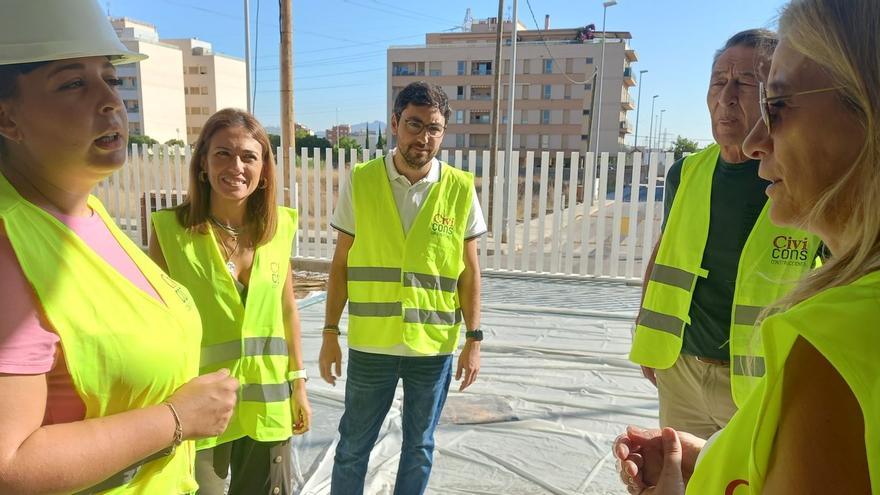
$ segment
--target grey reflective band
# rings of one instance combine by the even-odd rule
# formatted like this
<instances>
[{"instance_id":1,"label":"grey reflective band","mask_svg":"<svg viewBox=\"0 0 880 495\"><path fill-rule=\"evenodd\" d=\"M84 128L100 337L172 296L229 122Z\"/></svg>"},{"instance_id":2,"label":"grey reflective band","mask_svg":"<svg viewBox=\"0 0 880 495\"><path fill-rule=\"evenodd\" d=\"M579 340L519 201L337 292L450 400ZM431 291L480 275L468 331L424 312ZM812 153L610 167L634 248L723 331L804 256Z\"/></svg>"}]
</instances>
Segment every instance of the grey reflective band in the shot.
<instances>
[{"instance_id":1,"label":"grey reflective band","mask_svg":"<svg viewBox=\"0 0 880 495\"><path fill-rule=\"evenodd\" d=\"M242 340L237 340L206 346L201 349L201 353L200 366L203 367L226 361L233 360L245 356L288 355L287 341L281 337L247 337Z\"/></svg>"},{"instance_id":2,"label":"grey reflective band","mask_svg":"<svg viewBox=\"0 0 880 495\"><path fill-rule=\"evenodd\" d=\"M762 377L765 373L765 362L763 357L757 356L734 355L732 360L733 374L739 376Z\"/></svg>"},{"instance_id":3,"label":"grey reflective band","mask_svg":"<svg viewBox=\"0 0 880 495\"><path fill-rule=\"evenodd\" d=\"M452 325L460 323L462 319L460 310L449 312L436 311L413 308L406 308L404 312L404 321L407 323L415 323L445 325Z\"/></svg>"},{"instance_id":4,"label":"grey reflective band","mask_svg":"<svg viewBox=\"0 0 880 495\"><path fill-rule=\"evenodd\" d=\"M640 312L637 323L637 325L672 334L680 338L682 334L682 330L685 322L677 317L649 310L643 307Z\"/></svg>"},{"instance_id":5,"label":"grey reflective band","mask_svg":"<svg viewBox=\"0 0 880 495\"><path fill-rule=\"evenodd\" d=\"M741 325L755 325L761 312L765 309L762 307L756 306L736 305L734 311L734 324Z\"/></svg>"},{"instance_id":6,"label":"grey reflective band","mask_svg":"<svg viewBox=\"0 0 880 495\"><path fill-rule=\"evenodd\" d=\"M347 281L379 282L401 282L401 271L399 268L387 267L347 267Z\"/></svg>"},{"instance_id":7,"label":"grey reflective band","mask_svg":"<svg viewBox=\"0 0 880 495\"><path fill-rule=\"evenodd\" d=\"M382 303L370 303L356 302L348 301L348 310L350 315L364 317L380 317L401 316L402 312L402 306L400 302Z\"/></svg>"},{"instance_id":8,"label":"grey reflective band","mask_svg":"<svg viewBox=\"0 0 880 495\"><path fill-rule=\"evenodd\" d=\"M403 273L403 285L406 287L415 287L423 289L431 289L454 293L457 291L457 280L455 279L434 275L410 272Z\"/></svg>"},{"instance_id":9,"label":"grey reflective band","mask_svg":"<svg viewBox=\"0 0 880 495\"><path fill-rule=\"evenodd\" d=\"M666 265L654 264L649 280L680 288L689 292L692 290L696 275L685 270Z\"/></svg>"},{"instance_id":10,"label":"grey reflective band","mask_svg":"<svg viewBox=\"0 0 880 495\"><path fill-rule=\"evenodd\" d=\"M173 449L169 447L153 454L97 484L84 490L75 493L75 495L92 495L125 485L131 482L139 472L142 466L157 459L165 457L172 453Z\"/></svg>"},{"instance_id":11,"label":"grey reflective band","mask_svg":"<svg viewBox=\"0 0 880 495\"><path fill-rule=\"evenodd\" d=\"M268 403L271 402L278 402L286 400L290 397L290 386L288 382L277 384L246 384L242 386L240 397L241 401L260 402Z\"/></svg>"}]
</instances>

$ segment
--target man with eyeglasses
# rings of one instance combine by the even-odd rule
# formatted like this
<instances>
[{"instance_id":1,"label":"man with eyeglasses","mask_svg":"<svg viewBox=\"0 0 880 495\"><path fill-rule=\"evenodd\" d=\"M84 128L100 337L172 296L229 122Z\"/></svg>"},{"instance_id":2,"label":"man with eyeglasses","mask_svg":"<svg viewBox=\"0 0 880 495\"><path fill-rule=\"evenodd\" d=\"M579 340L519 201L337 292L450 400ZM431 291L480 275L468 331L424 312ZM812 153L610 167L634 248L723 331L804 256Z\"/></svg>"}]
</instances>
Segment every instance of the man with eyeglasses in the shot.
<instances>
[{"instance_id":1,"label":"man with eyeglasses","mask_svg":"<svg viewBox=\"0 0 880 495\"><path fill-rule=\"evenodd\" d=\"M760 71L769 67L769 59L778 41L775 33L760 28L737 33L715 54L707 97L715 142L702 151L675 162L666 175L665 217L662 232L646 271L642 306L637 319L630 359L641 365L643 374L658 388L661 427L670 427L706 438L724 427L764 374L763 354L756 324L766 307L776 302L812 265L819 243L816 237L795 229L777 227L769 221L766 187L771 184L758 176L759 161L747 158L741 145L762 114L759 91Z\"/></svg>"},{"instance_id":2,"label":"man with eyeglasses","mask_svg":"<svg viewBox=\"0 0 880 495\"><path fill-rule=\"evenodd\" d=\"M331 494L363 494L369 456L394 398L398 380L403 382L402 415L402 445L394 494L422 494L427 486L433 460L434 436L452 376L452 355L459 343L461 321L466 326L465 342L457 363L455 380L462 380L458 390L465 390L476 380L480 366L480 277L476 241L487 229L474 189L474 176L435 159L451 114L446 93L438 86L416 81L403 89L395 99L390 126L398 146L387 155L354 166L349 181L342 186L331 224L339 233L329 275L323 340L319 360L321 376L332 385L341 374L342 355L338 340L340 316L348 300L348 378L331 483Z\"/></svg>"}]
</instances>

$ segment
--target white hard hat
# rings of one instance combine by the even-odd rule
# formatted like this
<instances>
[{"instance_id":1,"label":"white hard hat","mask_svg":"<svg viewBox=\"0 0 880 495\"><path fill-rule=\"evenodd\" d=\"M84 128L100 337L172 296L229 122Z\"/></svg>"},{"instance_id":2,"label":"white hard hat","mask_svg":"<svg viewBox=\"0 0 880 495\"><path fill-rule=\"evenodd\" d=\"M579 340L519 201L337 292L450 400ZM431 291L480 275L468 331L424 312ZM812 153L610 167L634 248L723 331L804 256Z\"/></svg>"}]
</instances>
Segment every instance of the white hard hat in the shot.
<instances>
[{"instance_id":1,"label":"white hard hat","mask_svg":"<svg viewBox=\"0 0 880 495\"><path fill-rule=\"evenodd\" d=\"M108 55L112 64L123 64L137 62L148 57L128 50L119 39L111 23L94 0L0 0L0 65L16 64Z\"/></svg>"}]
</instances>

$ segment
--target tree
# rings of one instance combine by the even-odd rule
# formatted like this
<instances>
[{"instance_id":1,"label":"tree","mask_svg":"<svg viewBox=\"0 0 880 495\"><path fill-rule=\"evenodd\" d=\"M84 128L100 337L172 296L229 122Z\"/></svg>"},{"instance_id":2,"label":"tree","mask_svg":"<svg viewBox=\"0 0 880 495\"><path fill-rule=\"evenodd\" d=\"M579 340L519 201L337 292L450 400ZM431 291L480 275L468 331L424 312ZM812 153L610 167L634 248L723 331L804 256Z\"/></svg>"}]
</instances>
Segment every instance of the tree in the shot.
<instances>
[{"instance_id":1,"label":"tree","mask_svg":"<svg viewBox=\"0 0 880 495\"><path fill-rule=\"evenodd\" d=\"M171 139L167 141L163 144L170 146L178 146L182 148L186 146L186 144L183 140L179 139Z\"/></svg>"},{"instance_id":2,"label":"tree","mask_svg":"<svg viewBox=\"0 0 880 495\"><path fill-rule=\"evenodd\" d=\"M338 141L338 143L334 150L343 149L355 149L360 152L362 149L361 145L353 138L349 136L342 136Z\"/></svg>"},{"instance_id":3,"label":"tree","mask_svg":"<svg viewBox=\"0 0 880 495\"><path fill-rule=\"evenodd\" d=\"M128 142L129 146L132 144L139 144L150 145L157 144L158 141L146 135L129 135Z\"/></svg>"},{"instance_id":4,"label":"tree","mask_svg":"<svg viewBox=\"0 0 880 495\"><path fill-rule=\"evenodd\" d=\"M296 153L301 154L302 148L318 148L322 149L329 148L333 145L326 139L312 134L308 134L297 138L297 148Z\"/></svg>"},{"instance_id":5,"label":"tree","mask_svg":"<svg viewBox=\"0 0 880 495\"><path fill-rule=\"evenodd\" d=\"M366 127L366 131L364 148L368 149L369 150L370 149L369 140L369 124L367 123Z\"/></svg>"},{"instance_id":6,"label":"tree","mask_svg":"<svg viewBox=\"0 0 880 495\"><path fill-rule=\"evenodd\" d=\"M674 156L675 160L679 160L685 153L693 153L699 150L699 146L697 142L686 138L679 135L674 142L673 145Z\"/></svg>"},{"instance_id":7,"label":"tree","mask_svg":"<svg viewBox=\"0 0 880 495\"><path fill-rule=\"evenodd\" d=\"M384 150L386 143L385 139L384 138L381 133L381 126L378 130L378 134L377 138L376 147L378 149Z\"/></svg>"},{"instance_id":8,"label":"tree","mask_svg":"<svg viewBox=\"0 0 880 495\"><path fill-rule=\"evenodd\" d=\"M268 134L269 139L273 152L278 149L281 145L281 136L276 134ZM300 137L298 134L296 137L298 140Z\"/></svg>"}]
</instances>

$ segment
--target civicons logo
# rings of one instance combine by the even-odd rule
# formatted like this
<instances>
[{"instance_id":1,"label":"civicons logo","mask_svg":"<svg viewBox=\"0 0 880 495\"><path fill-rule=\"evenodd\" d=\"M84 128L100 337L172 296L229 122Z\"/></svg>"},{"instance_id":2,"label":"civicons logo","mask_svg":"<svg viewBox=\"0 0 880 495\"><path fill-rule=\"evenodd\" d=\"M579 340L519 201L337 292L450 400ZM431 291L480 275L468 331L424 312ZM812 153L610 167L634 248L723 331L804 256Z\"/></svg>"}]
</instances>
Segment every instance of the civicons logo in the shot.
<instances>
[{"instance_id":1,"label":"civicons logo","mask_svg":"<svg viewBox=\"0 0 880 495\"><path fill-rule=\"evenodd\" d=\"M455 218L450 216L446 216L439 212L434 214L431 221L431 228L432 234L450 236L454 235L455 227Z\"/></svg>"},{"instance_id":2,"label":"civicons logo","mask_svg":"<svg viewBox=\"0 0 880 495\"><path fill-rule=\"evenodd\" d=\"M809 240L807 237L801 238L796 238L786 235L779 235L773 239L772 243L771 258L771 263L802 266L810 261L809 258L810 253Z\"/></svg>"}]
</instances>

